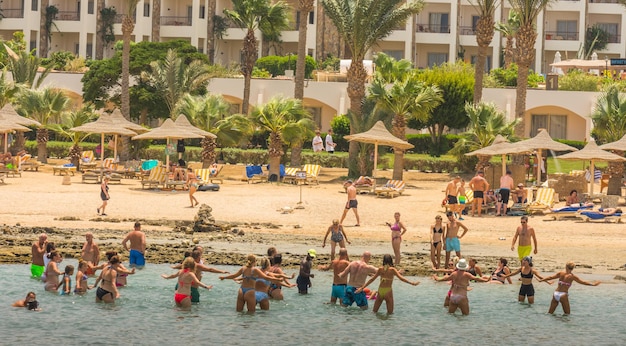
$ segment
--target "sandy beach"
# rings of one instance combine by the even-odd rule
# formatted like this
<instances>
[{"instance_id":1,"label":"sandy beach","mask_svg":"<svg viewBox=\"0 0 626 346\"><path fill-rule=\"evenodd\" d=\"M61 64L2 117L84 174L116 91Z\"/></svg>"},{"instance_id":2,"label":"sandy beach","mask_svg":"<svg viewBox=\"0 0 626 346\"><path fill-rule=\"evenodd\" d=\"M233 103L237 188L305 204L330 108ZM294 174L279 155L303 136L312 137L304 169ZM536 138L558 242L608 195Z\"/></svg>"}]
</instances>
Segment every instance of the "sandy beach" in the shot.
<instances>
[{"instance_id":1,"label":"sandy beach","mask_svg":"<svg viewBox=\"0 0 626 346\"><path fill-rule=\"evenodd\" d=\"M62 185L63 178L52 174L51 164L35 172L23 172L22 177L5 178L5 184L0 186L1 247L0 263L30 263L30 244L44 231L66 257L78 257L86 230L92 231L102 251L113 249L121 251L121 240L136 220L141 221L149 242L146 257L149 263L169 263L179 261L195 240L206 249L206 261L215 264L241 264L246 253L264 254L268 246L276 246L285 256L287 265L296 265L308 248L316 248L318 255L316 264L328 264L331 245L321 248L324 235L333 218L340 218L347 198L341 183L347 169L322 169L319 185L296 186L288 184L265 183L247 184L236 174L227 175L219 192L196 192L199 202L212 207L212 214L222 231L186 233L175 226L191 225L200 208L191 208L187 191L142 190L138 179L122 179L122 185L110 185L111 198L106 217L98 217L96 210L100 203L98 184L82 184L80 172L71 178L72 185ZM392 199L376 197L372 194L358 196L361 226L356 228L353 213L349 213L344 224L348 238L353 243L347 247L353 259L366 249L375 254L374 263L379 263L381 254L392 253L389 228L384 223L392 221L394 212L400 212L402 221L408 229L402 244L403 259L400 267L409 274L427 275L430 271L429 227L444 210L440 205L449 174L405 172L407 188L401 196ZM538 240L538 254L534 256L534 263L540 271L551 272L561 269L567 260L579 264L579 273L625 275L626 226L614 223L586 223L579 220L551 221L550 216L530 216L529 224L535 228ZM461 241L463 257L476 257L483 269L494 269L498 257L506 257L516 267L518 251L510 251L511 242L520 217L498 217L486 215L480 218L467 216L463 222L470 230ZM281 213L284 207L295 207L300 200L300 190L304 209L297 209L290 213ZM391 171L382 171L382 175L391 176Z\"/></svg>"}]
</instances>

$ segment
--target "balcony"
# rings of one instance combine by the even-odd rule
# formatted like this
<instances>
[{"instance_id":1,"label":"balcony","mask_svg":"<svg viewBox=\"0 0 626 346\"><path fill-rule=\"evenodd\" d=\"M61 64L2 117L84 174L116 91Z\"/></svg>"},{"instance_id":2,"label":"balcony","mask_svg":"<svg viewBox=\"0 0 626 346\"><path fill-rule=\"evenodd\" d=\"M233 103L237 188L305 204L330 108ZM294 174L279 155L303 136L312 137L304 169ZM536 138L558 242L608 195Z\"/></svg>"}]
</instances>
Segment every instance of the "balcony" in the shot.
<instances>
[{"instance_id":1,"label":"balcony","mask_svg":"<svg viewBox=\"0 0 626 346\"><path fill-rule=\"evenodd\" d=\"M616 4L620 2L617 0L589 0L589 3L609 3Z\"/></svg>"},{"instance_id":2,"label":"balcony","mask_svg":"<svg viewBox=\"0 0 626 346\"><path fill-rule=\"evenodd\" d=\"M161 16L161 21L162 25L179 26L191 26L192 24L192 20L190 17L186 16Z\"/></svg>"},{"instance_id":3,"label":"balcony","mask_svg":"<svg viewBox=\"0 0 626 346\"><path fill-rule=\"evenodd\" d=\"M621 41L621 36L619 35L615 35L609 34L608 41L608 43L620 43Z\"/></svg>"},{"instance_id":4,"label":"balcony","mask_svg":"<svg viewBox=\"0 0 626 346\"><path fill-rule=\"evenodd\" d=\"M419 32L440 33L450 33L450 25L428 24L418 24L420 23L416 24L416 31Z\"/></svg>"},{"instance_id":5,"label":"balcony","mask_svg":"<svg viewBox=\"0 0 626 346\"><path fill-rule=\"evenodd\" d=\"M24 18L24 10L23 8L19 8L17 9L2 9L2 17L5 18Z\"/></svg>"},{"instance_id":6,"label":"balcony","mask_svg":"<svg viewBox=\"0 0 626 346\"><path fill-rule=\"evenodd\" d=\"M80 21L80 12L74 11L60 11L55 15L55 20L70 21Z\"/></svg>"},{"instance_id":7,"label":"balcony","mask_svg":"<svg viewBox=\"0 0 626 346\"><path fill-rule=\"evenodd\" d=\"M545 39L548 40L560 40L573 41L577 41L578 39L579 33L577 32L552 31L551 31L546 31L545 34Z\"/></svg>"},{"instance_id":8,"label":"balcony","mask_svg":"<svg viewBox=\"0 0 626 346\"><path fill-rule=\"evenodd\" d=\"M122 23L124 18L127 15L125 14L116 14L113 20L113 23L116 24L120 24ZM133 15L133 19L136 24L136 10L135 13Z\"/></svg>"},{"instance_id":9,"label":"balcony","mask_svg":"<svg viewBox=\"0 0 626 346\"><path fill-rule=\"evenodd\" d=\"M470 26L461 26L459 27L460 31L460 35L467 35L472 36L476 35L475 28L476 27Z\"/></svg>"}]
</instances>

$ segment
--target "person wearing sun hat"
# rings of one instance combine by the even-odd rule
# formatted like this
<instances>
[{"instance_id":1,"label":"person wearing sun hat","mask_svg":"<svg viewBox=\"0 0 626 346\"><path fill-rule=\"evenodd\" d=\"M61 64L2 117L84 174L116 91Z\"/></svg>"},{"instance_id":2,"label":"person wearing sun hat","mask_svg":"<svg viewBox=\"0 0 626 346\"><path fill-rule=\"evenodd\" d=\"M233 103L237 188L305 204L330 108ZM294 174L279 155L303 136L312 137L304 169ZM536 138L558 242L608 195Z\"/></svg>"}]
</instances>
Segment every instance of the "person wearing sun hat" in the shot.
<instances>
[{"instance_id":1,"label":"person wearing sun hat","mask_svg":"<svg viewBox=\"0 0 626 346\"><path fill-rule=\"evenodd\" d=\"M308 294L308 288L312 286L310 278L314 278L314 274L311 275L312 261L316 256L316 249L309 249L307 252L307 256L301 261L299 274L296 281L299 294Z\"/></svg>"},{"instance_id":2,"label":"person wearing sun hat","mask_svg":"<svg viewBox=\"0 0 626 346\"><path fill-rule=\"evenodd\" d=\"M490 279L487 277L477 277L468 272L469 265L466 259L460 259L456 265L457 270L450 274L444 281L452 281L448 312L453 313L459 308L464 316L469 314L469 301L467 295L467 290L470 280L473 280L481 282L486 282Z\"/></svg>"}]
</instances>

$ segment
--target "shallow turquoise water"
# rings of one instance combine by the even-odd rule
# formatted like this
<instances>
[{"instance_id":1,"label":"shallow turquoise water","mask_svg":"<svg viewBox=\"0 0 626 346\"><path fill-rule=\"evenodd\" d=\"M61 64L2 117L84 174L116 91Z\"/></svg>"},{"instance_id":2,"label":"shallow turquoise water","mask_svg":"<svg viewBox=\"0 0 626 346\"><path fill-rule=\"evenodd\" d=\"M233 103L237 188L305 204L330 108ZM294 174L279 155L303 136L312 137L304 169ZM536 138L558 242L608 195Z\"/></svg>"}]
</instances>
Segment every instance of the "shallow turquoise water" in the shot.
<instances>
[{"instance_id":1,"label":"shallow turquoise water","mask_svg":"<svg viewBox=\"0 0 626 346\"><path fill-rule=\"evenodd\" d=\"M474 289L469 293L471 309L470 316L450 315L441 307L449 286L444 283L434 283L430 278L420 278L421 285L414 287L398 281L394 282L395 312L392 316L325 304L330 295L331 272L316 273L309 296L299 296L296 289L285 289L285 302L272 301L270 311L259 311L253 315L235 312L237 285L234 281L219 282L218 275L206 274L203 281L214 286L212 291L201 290L201 302L189 311L177 310L173 301L174 280L160 279L159 274L174 272L166 265L150 265L129 278L129 286L121 290L122 297L113 305L96 304L94 289L85 296L59 296L44 291L41 283L28 277L29 267L25 265L1 265L0 278L1 295L0 344L43 343L110 345L115 344L226 344L279 344L288 345L316 343L334 345L378 345L391 342L398 345L499 344L541 344L552 343L566 345L594 344L599 345L620 345L626 337L625 320L624 283L612 281L610 277L581 275L584 279L599 279L607 282L597 287L589 287L576 284L569 290L573 315L564 317L559 307L555 316L546 314L554 286L535 283L536 297L534 306L517 304L518 285L503 285L473 284ZM43 312L32 312L10 307L11 302L23 298L29 290L36 291ZM77 263L66 260L60 266ZM239 268L218 266L233 271ZM380 311L386 312L384 303Z\"/></svg>"}]
</instances>

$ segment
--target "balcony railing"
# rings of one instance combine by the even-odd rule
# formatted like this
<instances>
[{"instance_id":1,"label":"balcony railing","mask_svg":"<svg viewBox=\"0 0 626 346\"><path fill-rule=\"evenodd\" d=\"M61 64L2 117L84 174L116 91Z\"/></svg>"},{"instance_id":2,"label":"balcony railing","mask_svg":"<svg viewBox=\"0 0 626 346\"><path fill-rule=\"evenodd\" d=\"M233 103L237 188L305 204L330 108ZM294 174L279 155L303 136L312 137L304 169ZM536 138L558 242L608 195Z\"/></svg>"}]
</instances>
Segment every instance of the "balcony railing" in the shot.
<instances>
[{"instance_id":1,"label":"balcony railing","mask_svg":"<svg viewBox=\"0 0 626 346\"><path fill-rule=\"evenodd\" d=\"M5 18L24 18L24 9L22 8L18 8L20 9L2 9L2 17Z\"/></svg>"},{"instance_id":2,"label":"balcony railing","mask_svg":"<svg viewBox=\"0 0 626 346\"><path fill-rule=\"evenodd\" d=\"M161 16L161 21L162 25L179 26L191 26L192 24L192 20L190 17L184 16Z\"/></svg>"},{"instance_id":3,"label":"balcony railing","mask_svg":"<svg viewBox=\"0 0 626 346\"><path fill-rule=\"evenodd\" d=\"M122 23L123 20L126 15L127 14L117 14L114 16L113 23L118 24ZM135 13L133 15L134 17L133 19L136 23L136 10Z\"/></svg>"},{"instance_id":4,"label":"balcony railing","mask_svg":"<svg viewBox=\"0 0 626 346\"><path fill-rule=\"evenodd\" d=\"M470 26L462 26L458 29L460 29L460 35L476 35L475 28L476 27Z\"/></svg>"},{"instance_id":5,"label":"balcony railing","mask_svg":"<svg viewBox=\"0 0 626 346\"><path fill-rule=\"evenodd\" d=\"M553 31L546 31L545 34L545 39L548 40L578 40L579 33L577 32L573 32Z\"/></svg>"},{"instance_id":6,"label":"balcony railing","mask_svg":"<svg viewBox=\"0 0 626 346\"><path fill-rule=\"evenodd\" d=\"M440 33L450 33L450 25L428 24L417 24L416 28L417 32L421 32Z\"/></svg>"},{"instance_id":7,"label":"balcony railing","mask_svg":"<svg viewBox=\"0 0 626 346\"><path fill-rule=\"evenodd\" d=\"M589 3L612 3L616 4L620 2L617 0L589 0Z\"/></svg>"},{"instance_id":8,"label":"balcony railing","mask_svg":"<svg viewBox=\"0 0 626 346\"><path fill-rule=\"evenodd\" d=\"M609 34L608 41L608 43L619 43L621 42L620 39L621 38L620 35L613 35Z\"/></svg>"},{"instance_id":9,"label":"balcony railing","mask_svg":"<svg viewBox=\"0 0 626 346\"><path fill-rule=\"evenodd\" d=\"M70 21L80 21L80 12L72 11L60 11L55 15L55 20Z\"/></svg>"}]
</instances>

